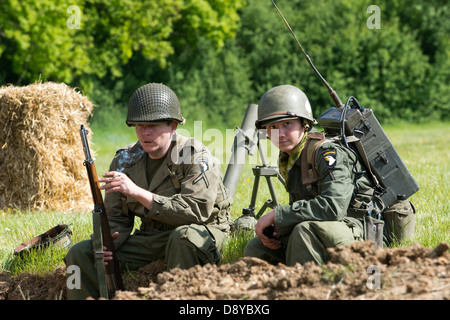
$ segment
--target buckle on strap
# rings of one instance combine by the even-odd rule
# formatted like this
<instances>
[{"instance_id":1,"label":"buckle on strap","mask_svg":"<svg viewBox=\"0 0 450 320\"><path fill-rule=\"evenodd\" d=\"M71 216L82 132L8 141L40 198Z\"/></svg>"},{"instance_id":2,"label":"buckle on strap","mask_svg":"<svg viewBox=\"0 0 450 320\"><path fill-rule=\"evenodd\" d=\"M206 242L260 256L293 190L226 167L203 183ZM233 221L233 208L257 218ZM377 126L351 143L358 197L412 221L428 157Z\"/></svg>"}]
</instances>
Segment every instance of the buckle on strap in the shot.
<instances>
[{"instance_id":1,"label":"buckle on strap","mask_svg":"<svg viewBox=\"0 0 450 320\"><path fill-rule=\"evenodd\" d=\"M103 260L104 256L104 251L95 251L94 253L95 259L99 259Z\"/></svg>"}]
</instances>

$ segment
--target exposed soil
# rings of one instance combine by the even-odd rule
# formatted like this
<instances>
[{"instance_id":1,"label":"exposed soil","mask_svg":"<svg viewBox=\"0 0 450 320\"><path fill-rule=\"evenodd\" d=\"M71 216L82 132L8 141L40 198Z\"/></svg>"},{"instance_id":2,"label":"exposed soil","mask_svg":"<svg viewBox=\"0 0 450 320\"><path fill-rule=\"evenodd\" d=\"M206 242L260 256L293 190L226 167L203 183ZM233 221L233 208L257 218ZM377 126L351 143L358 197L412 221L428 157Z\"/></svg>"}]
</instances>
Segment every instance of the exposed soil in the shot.
<instances>
[{"instance_id":1,"label":"exposed soil","mask_svg":"<svg viewBox=\"0 0 450 320\"><path fill-rule=\"evenodd\" d=\"M450 299L450 259L449 244L444 242L434 249L424 247L418 244L400 248L374 248L372 242L358 242L348 246L329 249L330 262L322 267L313 264L297 265L290 267L283 265L274 266L255 258L243 258L232 264L197 266L188 270L176 269L166 273L164 262L156 261L140 269L136 273L126 275L123 280L128 291L119 291L114 298L119 300L136 299L184 299L188 300L211 299L271 299L370 299L427 299L446 300ZM65 268L59 268L54 273L43 276L24 274L12 278L6 273L0 273L0 300L20 300L24 299L39 300L65 299Z\"/></svg>"}]
</instances>

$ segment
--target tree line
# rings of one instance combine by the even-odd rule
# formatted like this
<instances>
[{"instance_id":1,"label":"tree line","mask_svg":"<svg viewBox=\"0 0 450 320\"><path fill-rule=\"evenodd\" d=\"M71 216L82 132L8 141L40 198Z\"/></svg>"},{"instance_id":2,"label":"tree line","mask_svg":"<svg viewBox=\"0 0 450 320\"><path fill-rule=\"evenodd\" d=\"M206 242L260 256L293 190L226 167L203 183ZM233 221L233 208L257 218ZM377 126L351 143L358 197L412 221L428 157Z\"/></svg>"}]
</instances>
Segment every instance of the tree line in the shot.
<instances>
[{"instance_id":1,"label":"tree line","mask_svg":"<svg viewBox=\"0 0 450 320\"><path fill-rule=\"evenodd\" d=\"M78 88L91 99L99 110L126 109L129 97L139 86L149 82L164 82L176 92L180 100L184 116L190 121L197 120L233 127L240 124L248 103L257 103L264 92L275 85L292 84L304 90L310 100L316 118L333 104L326 90L303 56L299 47L269 0L172 0L150 1L126 0L80 0L73 3L62 0L5 0L0 3L0 84L25 85L39 80L62 82ZM381 122L401 120L411 121L448 120L450 108L450 24L450 4L443 0L401 0L397 1L381 0L280 0L276 1L302 45L320 72L344 101L354 95L364 107L372 108Z\"/></svg>"}]
</instances>

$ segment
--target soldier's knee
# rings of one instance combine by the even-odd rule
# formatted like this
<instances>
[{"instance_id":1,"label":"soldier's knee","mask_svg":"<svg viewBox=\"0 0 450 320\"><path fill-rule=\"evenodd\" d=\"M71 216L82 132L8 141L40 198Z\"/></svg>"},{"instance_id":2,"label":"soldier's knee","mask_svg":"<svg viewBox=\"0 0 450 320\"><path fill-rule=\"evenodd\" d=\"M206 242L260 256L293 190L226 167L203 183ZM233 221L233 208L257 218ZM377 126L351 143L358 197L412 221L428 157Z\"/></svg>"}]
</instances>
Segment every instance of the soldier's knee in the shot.
<instances>
[{"instance_id":1,"label":"soldier's knee","mask_svg":"<svg viewBox=\"0 0 450 320\"><path fill-rule=\"evenodd\" d=\"M290 237L290 241L294 240L294 241L303 243L306 239L311 238L314 234L311 227L311 222L309 221L305 221L296 225L292 231Z\"/></svg>"},{"instance_id":2,"label":"soldier's knee","mask_svg":"<svg viewBox=\"0 0 450 320\"><path fill-rule=\"evenodd\" d=\"M185 235L189 226L190 225L183 225L174 229L171 233L170 237L169 237L171 241L179 242Z\"/></svg>"},{"instance_id":3,"label":"soldier's knee","mask_svg":"<svg viewBox=\"0 0 450 320\"><path fill-rule=\"evenodd\" d=\"M214 242L214 238L205 226L193 224L189 225L185 225L177 227L172 233L170 237L172 242L175 241L179 243L179 244L197 247L197 248L202 247L207 243L210 244Z\"/></svg>"},{"instance_id":4,"label":"soldier's knee","mask_svg":"<svg viewBox=\"0 0 450 320\"><path fill-rule=\"evenodd\" d=\"M259 257L260 253L260 247L262 244L261 240L259 238L255 237L256 238L251 239L246 245L244 249L244 256L247 257Z\"/></svg>"},{"instance_id":5,"label":"soldier's knee","mask_svg":"<svg viewBox=\"0 0 450 320\"><path fill-rule=\"evenodd\" d=\"M187 265L195 264L199 263L203 264L208 263L217 263L220 259L220 255L217 249L214 237L205 226L192 224L178 227L171 234L168 244L169 256L177 257L177 260L185 260Z\"/></svg>"},{"instance_id":6,"label":"soldier's knee","mask_svg":"<svg viewBox=\"0 0 450 320\"><path fill-rule=\"evenodd\" d=\"M75 244L71 247L66 255L63 259L66 265L78 265L80 260L85 260L87 256L92 255L93 257L93 251L92 242L89 240L84 240L86 241L82 241Z\"/></svg>"}]
</instances>

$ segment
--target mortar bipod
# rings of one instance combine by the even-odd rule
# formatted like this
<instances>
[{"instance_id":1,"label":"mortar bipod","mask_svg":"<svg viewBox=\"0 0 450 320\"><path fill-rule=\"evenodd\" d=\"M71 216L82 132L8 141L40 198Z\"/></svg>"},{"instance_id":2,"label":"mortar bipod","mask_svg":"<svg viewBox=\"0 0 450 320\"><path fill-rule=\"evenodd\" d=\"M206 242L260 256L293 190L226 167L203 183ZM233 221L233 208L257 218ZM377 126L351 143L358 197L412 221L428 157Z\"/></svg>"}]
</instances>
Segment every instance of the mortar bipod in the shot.
<instances>
[{"instance_id":1,"label":"mortar bipod","mask_svg":"<svg viewBox=\"0 0 450 320\"><path fill-rule=\"evenodd\" d=\"M254 177L254 181L251 200L249 207L243 209L242 214L254 216L258 220L268 207L272 209L280 205L277 198L273 183L271 179L273 177L277 177L284 186L285 182L283 178L280 174L277 166L267 166L265 158L264 153L261 147L261 139L266 139L267 137L265 130L259 130L258 137L258 141L257 146L262 165L258 165L252 168L253 173ZM256 200L258 192L260 180L261 177L265 177L269 190L272 199L267 199L261 208L255 216Z\"/></svg>"}]
</instances>

